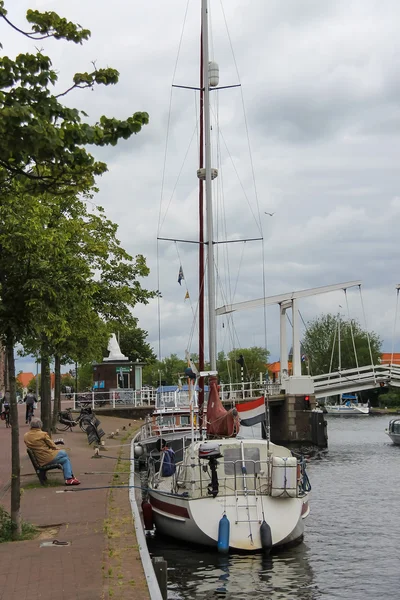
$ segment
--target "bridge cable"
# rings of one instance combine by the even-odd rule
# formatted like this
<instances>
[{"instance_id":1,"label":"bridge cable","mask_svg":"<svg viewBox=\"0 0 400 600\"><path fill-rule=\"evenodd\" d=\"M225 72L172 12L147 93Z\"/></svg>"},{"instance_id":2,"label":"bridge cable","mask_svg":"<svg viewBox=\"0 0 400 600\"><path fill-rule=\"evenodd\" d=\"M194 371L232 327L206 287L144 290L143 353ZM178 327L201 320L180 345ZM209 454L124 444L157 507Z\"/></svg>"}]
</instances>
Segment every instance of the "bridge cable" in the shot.
<instances>
[{"instance_id":1,"label":"bridge cable","mask_svg":"<svg viewBox=\"0 0 400 600\"><path fill-rule=\"evenodd\" d=\"M392 374L393 363L394 357L394 348L396 331L397 321L398 310L399 298L399 289L397 289L396 301L396 305L395 316L393 333L392 348L391 356L390 373L390 378Z\"/></svg>"},{"instance_id":2,"label":"bridge cable","mask_svg":"<svg viewBox=\"0 0 400 600\"><path fill-rule=\"evenodd\" d=\"M373 359L371 347L369 332L368 332L366 316L363 299L361 291L361 285L357 286L359 287L360 297L364 320L366 331L368 346L369 350L372 369L375 383L376 383L376 377L374 361Z\"/></svg>"},{"instance_id":3,"label":"bridge cable","mask_svg":"<svg viewBox=\"0 0 400 600\"><path fill-rule=\"evenodd\" d=\"M355 343L353 327L353 322L350 316L349 304L348 302L347 289L344 289L345 298L350 326L352 342L356 364L356 366L358 373L360 373L359 368L359 366L357 354Z\"/></svg>"},{"instance_id":4,"label":"bridge cable","mask_svg":"<svg viewBox=\"0 0 400 600\"><path fill-rule=\"evenodd\" d=\"M328 382L330 378L330 376L331 372L332 374L332 369L334 354L335 347L336 341L336 337L338 330L339 324L338 322L338 327L335 327L334 332L333 342L332 347L331 357L329 369L329 373Z\"/></svg>"}]
</instances>

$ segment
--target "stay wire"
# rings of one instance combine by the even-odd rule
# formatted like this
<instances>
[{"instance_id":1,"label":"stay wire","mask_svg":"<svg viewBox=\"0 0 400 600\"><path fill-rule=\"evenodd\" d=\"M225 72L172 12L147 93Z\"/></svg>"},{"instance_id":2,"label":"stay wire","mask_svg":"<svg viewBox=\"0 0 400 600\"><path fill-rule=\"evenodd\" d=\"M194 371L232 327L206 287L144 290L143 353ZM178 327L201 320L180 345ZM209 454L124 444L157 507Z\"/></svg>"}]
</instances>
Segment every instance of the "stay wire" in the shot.
<instances>
[{"instance_id":1,"label":"stay wire","mask_svg":"<svg viewBox=\"0 0 400 600\"><path fill-rule=\"evenodd\" d=\"M347 310L350 326L350 327L352 342L354 353L356 364L357 371L359 372L359 366L356 348L354 335L353 324L352 320L350 316L349 304L348 300L347 291L348 290L344 289L345 298L346 302Z\"/></svg>"},{"instance_id":2,"label":"stay wire","mask_svg":"<svg viewBox=\"0 0 400 600\"><path fill-rule=\"evenodd\" d=\"M363 299L361 291L361 285L359 285L359 290L360 296L363 315L366 332L369 351L372 369L373 370L374 378L376 378L375 371L375 367L373 359L371 345L370 340L370 336L368 330L366 316Z\"/></svg>"},{"instance_id":3,"label":"stay wire","mask_svg":"<svg viewBox=\"0 0 400 600\"><path fill-rule=\"evenodd\" d=\"M169 142L169 138L172 108L173 84L175 80L178 62L181 50L182 43L187 17L189 6L189 0L187 1L181 32L174 68L170 93L169 106L167 122L167 127L165 145L161 185L160 196L160 206L158 220L158 233L157 237L158 239L160 233L162 208L165 180L167 156ZM160 361L161 359L161 299L159 294L157 300L158 326L158 357ZM159 247L159 240L157 239L157 288L160 290L160 270Z\"/></svg>"},{"instance_id":4,"label":"stay wire","mask_svg":"<svg viewBox=\"0 0 400 600\"><path fill-rule=\"evenodd\" d=\"M395 337L396 333L397 321L398 310L399 298L399 289L397 289L396 300L395 315L393 331L392 348L391 356L390 373L390 377L392 373L394 355Z\"/></svg>"}]
</instances>

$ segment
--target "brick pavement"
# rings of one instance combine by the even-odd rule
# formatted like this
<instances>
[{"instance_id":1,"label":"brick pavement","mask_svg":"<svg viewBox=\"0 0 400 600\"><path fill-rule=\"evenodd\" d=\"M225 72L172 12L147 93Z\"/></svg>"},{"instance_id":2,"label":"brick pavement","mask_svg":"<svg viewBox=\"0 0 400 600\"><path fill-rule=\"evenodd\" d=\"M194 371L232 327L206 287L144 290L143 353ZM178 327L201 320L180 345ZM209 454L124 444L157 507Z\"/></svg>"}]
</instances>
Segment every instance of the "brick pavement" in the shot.
<instances>
[{"instance_id":1,"label":"brick pavement","mask_svg":"<svg viewBox=\"0 0 400 600\"><path fill-rule=\"evenodd\" d=\"M61 471L49 471L48 478L60 481L61 487L41 487L23 490L21 502L21 511L24 520L44 528L41 539L0 545L0 561L2 573L2 584L0 588L0 600L109 600L109 582L105 581L104 573L107 563L108 541L103 529L108 513L108 489L91 490L86 488L108 486L117 460L105 458L93 459L94 450L87 444L87 437L77 426L73 432L62 432L52 437L64 437L65 448L70 456L74 473L81 481L81 486L64 493L65 488ZM129 543L130 558L126 575L134 585L123 593L125 599L148 600L149 596L137 545ZM10 495L9 488L11 456L11 434L0 421L0 501L8 511L10 507ZM120 449L123 425L128 426L129 420L110 417L101 417L101 425L106 433L105 439L108 450L103 453L109 456L117 456ZM26 452L22 437L28 428L24 420L24 408L23 404L19 408L20 429L21 481L22 486L38 481ZM118 496L123 514L130 514L128 490L121 490ZM49 542L55 539L72 542L70 546L39 547L47 534ZM119 439L107 439L107 434L120 428ZM57 533L46 534L46 527L54 526ZM121 539L121 548L128 548L127 544ZM132 531L126 533L132 543Z\"/></svg>"}]
</instances>

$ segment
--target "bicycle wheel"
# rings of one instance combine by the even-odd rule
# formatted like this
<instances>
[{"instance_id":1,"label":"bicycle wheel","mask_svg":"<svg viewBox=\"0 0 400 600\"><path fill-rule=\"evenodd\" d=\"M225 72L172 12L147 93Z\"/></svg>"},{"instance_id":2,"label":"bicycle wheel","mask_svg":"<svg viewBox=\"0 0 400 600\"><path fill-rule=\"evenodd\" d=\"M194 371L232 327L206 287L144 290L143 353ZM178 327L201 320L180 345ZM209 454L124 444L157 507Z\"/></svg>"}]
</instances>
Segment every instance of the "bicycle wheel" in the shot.
<instances>
[{"instance_id":1,"label":"bicycle wheel","mask_svg":"<svg viewBox=\"0 0 400 600\"><path fill-rule=\"evenodd\" d=\"M90 424L91 422L91 418L82 418L84 419L80 419L79 424L81 430L85 433L87 428Z\"/></svg>"},{"instance_id":2,"label":"bicycle wheel","mask_svg":"<svg viewBox=\"0 0 400 600\"><path fill-rule=\"evenodd\" d=\"M58 423L56 426L56 430L62 432L64 432L71 428L70 427L69 425L65 424Z\"/></svg>"}]
</instances>

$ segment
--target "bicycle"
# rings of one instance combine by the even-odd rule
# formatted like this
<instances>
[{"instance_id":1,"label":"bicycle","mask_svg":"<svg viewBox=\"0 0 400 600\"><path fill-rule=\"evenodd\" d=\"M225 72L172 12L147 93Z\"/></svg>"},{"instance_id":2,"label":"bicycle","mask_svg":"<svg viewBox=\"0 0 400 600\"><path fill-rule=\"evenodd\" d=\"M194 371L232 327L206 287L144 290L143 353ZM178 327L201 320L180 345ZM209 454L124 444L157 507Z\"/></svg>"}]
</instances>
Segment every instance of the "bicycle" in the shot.
<instances>
[{"instance_id":1,"label":"bicycle","mask_svg":"<svg viewBox=\"0 0 400 600\"><path fill-rule=\"evenodd\" d=\"M10 428L11 427L11 423L10 410L6 411L6 420L5 418L6 424L6 428Z\"/></svg>"},{"instance_id":2,"label":"bicycle","mask_svg":"<svg viewBox=\"0 0 400 600\"><path fill-rule=\"evenodd\" d=\"M3 407L3 411L1 414L1 420L4 420L6 425L6 428L10 428L11 426L10 406L6 404L4 404Z\"/></svg>"},{"instance_id":3,"label":"bicycle","mask_svg":"<svg viewBox=\"0 0 400 600\"><path fill-rule=\"evenodd\" d=\"M27 410L27 420L28 424L30 424L32 419L34 415L34 406L32 405L28 405Z\"/></svg>"},{"instance_id":4,"label":"bicycle","mask_svg":"<svg viewBox=\"0 0 400 600\"><path fill-rule=\"evenodd\" d=\"M72 409L68 408L58 413L58 419L59 425L56 426L57 431L65 431L69 430L72 431L74 426L79 425L80 429L85 433L87 428L90 424L92 419L95 415L91 408L87 407L88 408L83 408L82 407L77 419L74 419L72 413Z\"/></svg>"}]
</instances>

